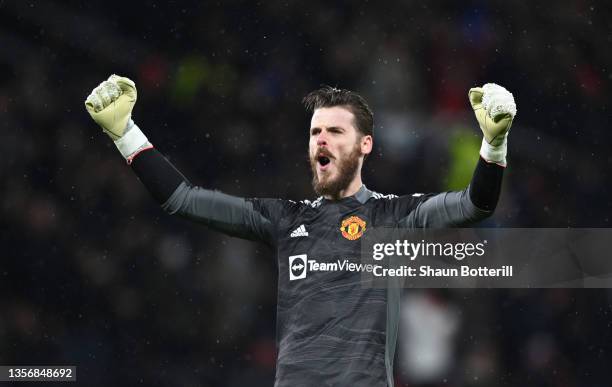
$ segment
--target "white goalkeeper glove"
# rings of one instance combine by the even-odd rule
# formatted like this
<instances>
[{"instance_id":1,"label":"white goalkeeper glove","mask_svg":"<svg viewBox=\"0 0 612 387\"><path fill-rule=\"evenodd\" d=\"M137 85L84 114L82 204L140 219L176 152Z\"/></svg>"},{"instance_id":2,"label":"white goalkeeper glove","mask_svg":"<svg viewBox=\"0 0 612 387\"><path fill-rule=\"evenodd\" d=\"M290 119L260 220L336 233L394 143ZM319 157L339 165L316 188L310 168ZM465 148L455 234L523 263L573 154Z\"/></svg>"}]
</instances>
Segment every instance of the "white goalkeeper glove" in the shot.
<instances>
[{"instance_id":1,"label":"white goalkeeper glove","mask_svg":"<svg viewBox=\"0 0 612 387\"><path fill-rule=\"evenodd\" d=\"M517 110L513 95L503 87L493 83L487 83L482 87L469 89L469 99L477 120L484 136L482 143L480 154L486 161L496 163L506 167L507 143L508 134Z\"/></svg>"},{"instance_id":2,"label":"white goalkeeper glove","mask_svg":"<svg viewBox=\"0 0 612 387\"><path fill-rule=\"evenodd\" d=\"M113 141L126 160L130 163L133 157L141 151L152 147L147 138L134 123L131 119L131 113L137 99L137 91L134 82L127 78L118 76L113 74L94 89L85 101L85 106L88 112L94 120Z\"/></svg>"}]
</instances>

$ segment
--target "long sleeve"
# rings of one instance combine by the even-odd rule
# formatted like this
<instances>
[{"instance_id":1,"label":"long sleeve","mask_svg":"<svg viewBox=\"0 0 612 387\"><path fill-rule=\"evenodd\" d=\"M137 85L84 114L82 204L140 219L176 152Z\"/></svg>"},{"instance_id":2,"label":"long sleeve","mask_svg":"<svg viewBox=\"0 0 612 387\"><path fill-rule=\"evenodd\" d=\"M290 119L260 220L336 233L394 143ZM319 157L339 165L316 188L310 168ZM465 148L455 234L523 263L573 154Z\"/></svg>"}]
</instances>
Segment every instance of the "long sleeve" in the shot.
<instances>
[{"instance_id":1,"label":"long sleeve","mask_svg":"<svg viewBox=\"0 0 612 387\"><path fill-rule=\"evenodd\" d=\"M490 216L496 207L501 189L504 168L496 164L488 163L481 158L478 162L471 183L466 189L459 191L446 192L426 197L402 220L401 224L417 228L429 228L460 227L469 225L482 220Z\"/></svg>"},{"instance_id":2,"label":"long sleeve","mask_svg":"<svg viewBox=\"0 0 612 387\"><path fill-rule=\"evenodd\" d=\"M229 195L223 193L194 186L157 150L152 149L141 153L132 163L132 168L146 188L160 204L164 210L170 214L176 214L204 224L216 230L230 235L247 239L264 241L269 244L273 244L275 231L274 221L282 209L282 201L273 199L247 199Z\"/></svg>"}]
</instances>

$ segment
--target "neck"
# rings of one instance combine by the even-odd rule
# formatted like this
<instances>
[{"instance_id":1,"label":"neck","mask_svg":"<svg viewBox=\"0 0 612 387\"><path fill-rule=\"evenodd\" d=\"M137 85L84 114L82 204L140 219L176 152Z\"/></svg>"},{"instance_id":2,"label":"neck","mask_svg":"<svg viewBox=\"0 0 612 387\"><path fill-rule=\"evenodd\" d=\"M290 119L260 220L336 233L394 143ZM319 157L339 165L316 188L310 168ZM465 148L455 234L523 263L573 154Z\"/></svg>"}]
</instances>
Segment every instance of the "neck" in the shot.
<instances>
[{"instance_id":1,"label":"neck","mask_svg":"<svg viewBox=\"0 0 612 387\"><path fill-rule=\"evenodd\" d=\"M324 195L324 198L328 200L339 200L343 198L352 196L357 193L363 184L361 178L360 174L358 174L345 189L338 192L338 194L333 196L331 195Z\"/></svg>"}]
</instances>

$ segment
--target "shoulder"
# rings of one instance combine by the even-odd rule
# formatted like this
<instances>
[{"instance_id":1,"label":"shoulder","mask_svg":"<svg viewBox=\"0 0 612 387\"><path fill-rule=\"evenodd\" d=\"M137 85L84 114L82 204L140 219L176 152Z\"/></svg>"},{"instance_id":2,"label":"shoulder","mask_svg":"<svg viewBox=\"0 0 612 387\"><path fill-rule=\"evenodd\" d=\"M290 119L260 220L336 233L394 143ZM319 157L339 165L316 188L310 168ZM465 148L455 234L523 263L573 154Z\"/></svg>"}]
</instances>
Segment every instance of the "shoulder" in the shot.
<instances>
[{"instance_id":1,"label":"shoulder","mask_svg":"<svg viewBox=\"0 0 612 387\"><path fill-rule=\"evenodd\" d=\"M395 194L384 194L373 191L371 193L371 199L376 200L391 200L399 197Z\"/></svg>"},{"instance_id":2,"label":"shoulder","mask_svg":"<svg viewBox=\"0 0 612 387\"><path fill-rule=\"evenodd\" d=\"M410 199L411 200L418 200L426 195L423 193L415 193L399 196L395 194L384 194L373 191L371 191L371 195L370 200L381 201L390 201Z\"/></svg>"},{"instance_id":3,"label":"shoulder","mask_svg":"<svg viewBox=\"0 0 612 387\"><path fill-rule=\"evenodd\" d=\"M419 193L412 193L403 195L389 194L383 194L376 192L372 192L370 199L366 203L372 207L376 214L383 216L384 219L392 219L396 220L405 216L418 207L421 202L425 200L428 196L427 194Z\"/></svg>"},{"instance_id":4,"label":"shoulder","mask_svg":"<svg viewBox=\"0 0 612 387\"><path fill-rule=\"evenodd\" d=\"M320 209L323 199L321 196L315 200L303 200L297 201L289 199L284 199L260 198L250 199L253 203L254 209L272 218L299 216L304 213L315 210L316 211Z\"/></svg>"},{"instance_id":5,"label":"shoulder","mask_svg":"<svg viewBox=\"0 0 612 387\"><path fill-rule=\"evenodd\" d=\"M297 206L304 206L312 208L317 208L321 206L323 198L322 196L321 196L316 199L312 201L307 199L296 202L289 200L293 203Z\"/></svg>"}]
</instances>

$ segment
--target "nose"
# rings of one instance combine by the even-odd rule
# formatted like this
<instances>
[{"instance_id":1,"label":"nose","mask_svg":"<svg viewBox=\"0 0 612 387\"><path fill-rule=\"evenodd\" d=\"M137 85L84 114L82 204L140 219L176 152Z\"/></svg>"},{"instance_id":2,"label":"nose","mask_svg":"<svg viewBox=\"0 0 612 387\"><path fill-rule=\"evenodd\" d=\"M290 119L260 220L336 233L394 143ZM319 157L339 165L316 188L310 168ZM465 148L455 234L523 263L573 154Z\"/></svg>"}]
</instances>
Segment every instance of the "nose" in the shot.
<instances>
[{"instance_id":1,"label":"nose","mask_svg":"<svg viewBox=\"0 0 612 387\"><path fill-rule=\"evenodd\" d=\"M327 144L327 139L324 131L321 131L317 137L317 146L326 146Z\"/></svg>"}]
</instances>

